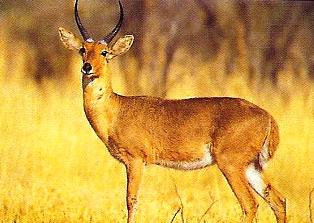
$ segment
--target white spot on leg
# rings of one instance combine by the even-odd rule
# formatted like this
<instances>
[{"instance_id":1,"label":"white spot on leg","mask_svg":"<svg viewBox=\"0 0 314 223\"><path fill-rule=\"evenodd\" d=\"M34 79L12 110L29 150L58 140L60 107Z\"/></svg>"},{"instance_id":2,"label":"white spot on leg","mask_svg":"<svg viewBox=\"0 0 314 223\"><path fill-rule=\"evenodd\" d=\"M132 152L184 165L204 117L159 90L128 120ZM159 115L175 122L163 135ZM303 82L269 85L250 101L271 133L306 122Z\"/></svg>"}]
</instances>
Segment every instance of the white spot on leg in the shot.
<instances>
[{"instance_id":1,"label":"white spot on leg","mask_svg":"<svg viewBox=\"0 0 314 223\"><path fill-rule=\"evenodd\" d=\"M266 185L263 180L261 173L256 169L254 164L250 164L246 170L246 176L248 180L248 181L251 186L260 196L264 197L265 195L264 193L267 186Z\"/></svg>"}]
</instances>

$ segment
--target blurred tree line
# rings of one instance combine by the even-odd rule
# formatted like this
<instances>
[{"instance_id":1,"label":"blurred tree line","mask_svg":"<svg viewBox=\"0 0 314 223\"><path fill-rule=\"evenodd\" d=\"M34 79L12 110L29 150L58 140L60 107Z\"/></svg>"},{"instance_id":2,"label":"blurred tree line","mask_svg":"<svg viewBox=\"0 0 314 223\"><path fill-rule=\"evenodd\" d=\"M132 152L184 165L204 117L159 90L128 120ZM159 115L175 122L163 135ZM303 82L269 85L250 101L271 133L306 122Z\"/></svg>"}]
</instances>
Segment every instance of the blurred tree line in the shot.
<instances>
[{"instance_id":1,"label":"blurred tree line","mask_svg":"<svg viewBox=\"0 0 314 223\"><path fill-rule=\"evenodd\" d=\"M125 10L125 18L121 34L127 33L135 35L135 43L128 54L120 58L119 62L128 94L136 94L144 92L139 81L144 78L148 79L151 94L162 96L166 96L169 85L169 75L171 66L177 59L184 67L184 61L194 60L200 63L212 63L219 55L223 55L220 68L227 76L236 70L241 70L247 74L252 81L256 80L263 81L269 79L275 87L278 83L278 74L289 64L292 68L296 77L304 71L314 80L314 3L310 2L280 1L248 1L244 0L232 1L206 0L122 0ZM9 1L0 0L0 25L6 29L7 37L7 70L11 69L9 61L18 54L23 54L27 57L26 70L29 77L40 83L43 78L66 78L71 69L69 61L72 54L63 48L58 39L57 28L62 25L78 35L78 31L74 22L73 9L74 1L23 0ZM80 14L84 24L95 39L100 38L112 29L118 19L118 6L116 0L95 0L91 1L80 0ZM17 42L27 46L27 50L20 51L20 46ZM179 51L182 57L175 57Z\"/></svg>"}]
</instances>

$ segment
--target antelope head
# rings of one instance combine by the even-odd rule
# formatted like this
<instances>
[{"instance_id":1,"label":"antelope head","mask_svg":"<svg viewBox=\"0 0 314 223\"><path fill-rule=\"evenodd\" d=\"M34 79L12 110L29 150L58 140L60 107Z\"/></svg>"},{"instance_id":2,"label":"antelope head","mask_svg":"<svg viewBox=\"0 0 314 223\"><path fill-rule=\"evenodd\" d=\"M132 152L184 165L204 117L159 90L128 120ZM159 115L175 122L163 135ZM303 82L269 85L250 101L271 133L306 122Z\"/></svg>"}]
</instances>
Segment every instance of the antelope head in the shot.
<instances>
[{"instance_id":1,"label":"antelope head","mask_svg":"<svg viewBox=\"0 0 314 223\"><path fill-rule=\"evenodd\" d=\"M113 58L122 54L128 51L132 44L134 39L133 35L126 35L118 39L114 44L110 44L114 37L116 36L120 29L123 21L123 6L119 0L120 13L120 17L117 24L111 32L102 39L98 41L94 41L91 37L88 32L84 27L79 16L78 9L78 0L76 0L74 10L75 20L81 34L83 38L83 42L78 38L71 32L61 27L59 28L59 32L60 38L65 47L71 50L75 50L81 55L83 63L81 70L83 77L91 79L97 78L106 73L105 70L109 61Z\"/></svg>"}]
</instances>

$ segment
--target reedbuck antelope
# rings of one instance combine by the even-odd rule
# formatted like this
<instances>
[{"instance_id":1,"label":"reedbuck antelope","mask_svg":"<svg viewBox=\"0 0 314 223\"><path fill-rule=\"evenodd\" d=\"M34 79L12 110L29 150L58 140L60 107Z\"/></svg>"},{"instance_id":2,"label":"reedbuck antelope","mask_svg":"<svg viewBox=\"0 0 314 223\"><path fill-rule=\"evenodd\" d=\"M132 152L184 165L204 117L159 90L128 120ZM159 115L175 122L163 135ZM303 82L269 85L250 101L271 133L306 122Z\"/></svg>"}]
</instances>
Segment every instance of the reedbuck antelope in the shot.
<instances>
[{"instance_id":1,"label":"reedbuck antelope","mask_svg":"<svg viewBox=\"0 0 314 223\"><path fill-rule=\"evenodd\" d=\"M82 42L71 33L63 28L59 28L60 38L66 48L79 52L82 56L83 64L81 71L82 79L84 110L88 120L97 135L104 143L112 156L125 165L127 174L127 197L128 223L134 223L139 188L144 168L149 163L182 170L194 170L216 164L226 178L238 200L243 211L243 222L250 223L254 221L258 205L253 193L255 193L262 197L271 207L279 223L286 223L286 208L285 199L265 178L262 173L266 163L273 155L279 143L279 131L276 122L269 113L257 106L243 99L224 97L194 98L178 100L167 100L159 98L146 96L123 96L113 92L111 84L111 73L109 67L110 60L128 51L132 44L134 39L133 35L127 35L117 40L114 44L110 44L122 25L123 17L123 7L119 1L120 13L120 18L114 29L100 41L94 41L83 26L78 13L78 0L76 0L74 9L76 22L84 41Z\"/></svg>"}]
</instances>

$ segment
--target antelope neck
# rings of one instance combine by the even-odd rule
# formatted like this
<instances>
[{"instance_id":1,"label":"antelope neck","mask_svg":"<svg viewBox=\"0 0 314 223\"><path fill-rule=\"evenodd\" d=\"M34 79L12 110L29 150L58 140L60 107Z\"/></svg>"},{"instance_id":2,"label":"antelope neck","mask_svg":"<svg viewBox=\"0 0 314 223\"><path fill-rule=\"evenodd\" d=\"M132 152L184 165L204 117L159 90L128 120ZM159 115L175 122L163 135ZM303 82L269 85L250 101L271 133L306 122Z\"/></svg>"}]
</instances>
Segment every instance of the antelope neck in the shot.
<instances>
[{"instance_id":1,"label":"antelope neck","mask_svg":"<svg viewBox=\"0 0 314 223\"><path fill-rule=\"evenodd\" d=\"M108 136L108 132L113 120L116 108L116 100L117 95L113 91L111 85L110 76L110 72L98 76L100 77L95 77L88 80L86 76L83 76L83 97L84 109L86 117L100 139L101 138L106 143Z\"/></svg>"}]
</instances>

